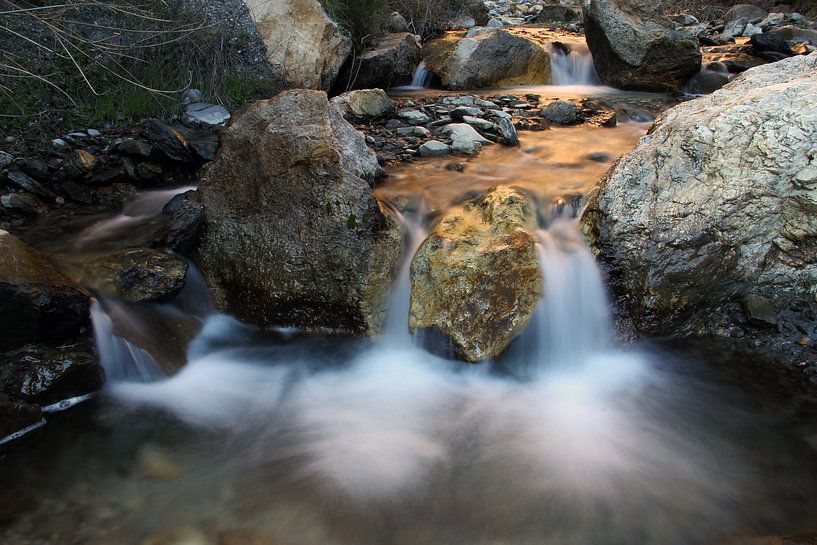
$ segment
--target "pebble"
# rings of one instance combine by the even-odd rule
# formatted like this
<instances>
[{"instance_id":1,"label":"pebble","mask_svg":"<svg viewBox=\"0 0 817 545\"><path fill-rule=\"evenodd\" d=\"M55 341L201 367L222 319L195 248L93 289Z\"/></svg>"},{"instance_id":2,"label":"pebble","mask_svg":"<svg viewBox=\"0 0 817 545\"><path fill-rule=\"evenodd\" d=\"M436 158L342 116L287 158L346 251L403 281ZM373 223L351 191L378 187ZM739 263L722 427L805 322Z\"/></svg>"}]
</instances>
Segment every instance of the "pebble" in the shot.
<instances>
[{"instance_id":1,"label":"pebble","mask_svg":"<svg viewBox=\"0 0 817 545\"><path fill-rule=\"evenodd\" d=\"M448 155L450 152L450 146L442 142L436 140L432 140L421 145L418 151L421 156L426 157L436 157Z\"/></svg>"},{"instance_id":2,"label":"pebble","mask_svg":"<svg viewBox=\"0 0 817 545\"><path fill-rule=\"evenodd\" d=\"M55 147L65 147L69 144L63 139L59 138L51 140L51 144Z\"/></svg>"},{"instance_id":3,"label":"pebble","mask_svg":"<svg viewBox=\"0 0 817 545\"><path fill-rule=\"evenodd\" d=\"M101 132L99 130L95 129L88 129L86 132L88 136L93 137L97 137L101 136Z\"/></svg>"},{"instance_id":4,"label":"pebble","mask_svg":"<svg viewBox=\"0 0 817 545\"><path fill-rule=\"evenodd\" d=\"M6 167L12 163L14 159L13 156L5 152L1 151L0 152L0 168L2 168Z\"/></svg>"}]
</instances>

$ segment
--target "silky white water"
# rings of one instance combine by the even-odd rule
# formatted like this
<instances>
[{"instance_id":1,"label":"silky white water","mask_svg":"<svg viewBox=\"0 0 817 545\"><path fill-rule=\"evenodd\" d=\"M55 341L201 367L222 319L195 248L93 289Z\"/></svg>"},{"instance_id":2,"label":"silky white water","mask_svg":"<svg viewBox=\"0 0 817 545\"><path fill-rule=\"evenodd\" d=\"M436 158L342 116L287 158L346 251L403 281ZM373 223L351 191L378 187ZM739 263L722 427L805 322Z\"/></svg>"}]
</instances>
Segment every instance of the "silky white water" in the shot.
<instances>
[{"instance_id":1,"label":"silky white water","mask_svg":"<svg viewBox=\"0 0 817 545\"><path fill-rule=\"evenodd\" d=\"M595 68L592 56L585 44L573 44L568 51L556 46L551 47L551 68L553 84L558 86L573 85L600 85L600 80Z\"/></svg>"}]
</instances>

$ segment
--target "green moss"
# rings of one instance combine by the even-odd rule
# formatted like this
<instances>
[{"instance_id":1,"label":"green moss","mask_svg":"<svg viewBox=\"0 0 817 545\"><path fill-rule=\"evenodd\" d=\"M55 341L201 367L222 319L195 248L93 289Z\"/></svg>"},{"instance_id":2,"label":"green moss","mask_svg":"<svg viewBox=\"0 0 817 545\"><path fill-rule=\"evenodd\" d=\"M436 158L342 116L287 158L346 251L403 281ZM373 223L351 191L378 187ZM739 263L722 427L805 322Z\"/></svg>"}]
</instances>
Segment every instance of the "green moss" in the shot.
<instances>
[{"instance_id":1,"label":"green moss","mask_svg":"<svg viewBox=\"0 0 817 545\"><path fill-rule=\"evenodd\" d=\"M347 219L347 229L353 229L357 227L357 218L355 214L354 213L350 213Z\"/></svg>"},{"instance_id":2,"label":"green moss","mask_svg":"<svg viewBox=\"0 0 817 545\"><path fill-rule=\"evenodd\" d=\"M683 47L684 47L693 51L699 49L699 45L693 41L684 39L685 40L679 40L677 43Z\"/></svg>"}]
</instances>

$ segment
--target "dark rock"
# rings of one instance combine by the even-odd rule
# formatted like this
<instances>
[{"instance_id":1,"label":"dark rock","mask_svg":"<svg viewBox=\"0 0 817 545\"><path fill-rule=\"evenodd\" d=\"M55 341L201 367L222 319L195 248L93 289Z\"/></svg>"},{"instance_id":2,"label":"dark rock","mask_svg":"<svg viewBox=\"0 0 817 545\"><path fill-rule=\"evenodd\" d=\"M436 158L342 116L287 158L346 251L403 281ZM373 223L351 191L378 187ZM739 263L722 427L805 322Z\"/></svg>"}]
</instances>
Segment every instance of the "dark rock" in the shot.
<instances>
[{"instance_id":1,"label":"dark rock","mask_svg":"<svg viewBox=\"0 0 817 545\"><path fill-rule=\"evenodd\" d=\"M62 184L61 187L62 191L73 201L84 204L92 204L95 200L95 195L93 190L85 186L72 181L69 181Z\"/></svg>"},{"instance_id":2,"label":"dark rock","mask_svg":"<svg viewBox=\"0 0 817 545\"><path fill-rule=\"evenodd\" d=\"M611 161L612 157L608 154L604 152L595 152L587 155L586 154L586 158L591 161L596 162L602 163Z\"/></svg>"},{"instance_id":3,"label":"dark rock","mask_svg":"<svg viewBox=\"0 0 817 545\"><path fill-rule=\"evenodd\" d=\"M113 184L119 182L125 182L128 178L128 174L123 161L122 164L110 166L96 171L85 180L87 184L94 187L99 187Z\"/></svg>"},{"instance_id":4,"label":"dark rock","mask_svg":"<svg viewBox=\"0 0 817 545\"><path fill-rule=\"evenodd\" d=\"M201 234L204 218L203 206L199 192L192 190L176 196L164 207L163 213L171 218L171 222L158 232L154 242L154 247L166 249L180 254L189 256L198 245Z\"/></svg>"},{"instance_id":5,"label":"dark rock","mask_svg":"<svg viewBox=\"0 0 817 545\"><path fill-rule=\"evenodd\" d=\"M755 294L746 294L743 299L744 308L750 320L755 323L763 325L777 325L777 320L778 310L773 301L765 297Z\"/></svg>"},{"instance_id":6,"label":"dark rock","mask_svg":"<svg viewBox=\"0 0 817 545\"><path fill-rule=\"evenodd\" d=\"M112 151L124 155L142 157L146 158L150 156L154 148L151 144L141 139L127 138L122 138L114 141L111 145Z\"/></svg>"},{"instance_id":7,"label":"dark rock","mask_svg":"<svg viewBox=\"0 0 817 545\"><path fill-rule=\"evenodd\" d=\"M30 404L18 402L1 393L0 394L0 441L26 429L29 429L42 423L43 419L41 410L38 406Z\"/></svg>"},{"instance_id":8,"label":"dark rock","mask_svg":"<svg viewBox=\"0 0 817 545\"><path fill-rule=\"evenodd\" d=\"M375 333L382 323L389 292L398 265L402 235L397 223L379 206L368 182L380 168L364 139L329 102L324 92L295 90L282 92L271 99L250 104L221 132L222 146L215 161L207 165L199 187L205 211L205 225L197 260L218 306L246 321L262 325L294 325L313 330L331 329L355 333Z\"/></svg>"},{"instance_id":9,"label":"dark rock","mask_svg":"<svg viewBox=\"0 0 817 545\"><path fill-rule=\"evenodd\" d=\"M160 179L163 173L162 166L158 164L150 162L142 162L137 164L135 169L138 179L145 182L154 182Z\"/></svg>"},{"instance_id":10,"label":"dark rock","mask_svg":"<svg viewBox=\"0 0 817 545\"><path fill-rule=\"evenodd\" d=\"M354 89L386 89L411 83L415 69L422 59L422 54L419 37L407 32L386 35L379 38L371 48L365 50L357 57L348 62L336 85L337 90L343 91Z\"/></svg>"},{"instance_id":11,"label":"dark rock","mask_svg":"<svg viewBox=\"0 0 817 545\"><path fill-rule=\"evenodd\" d=\"M540 115L552 124L567 125L576 124L583 121L582 109L570 102L559 100L546 105L541 111Z\"/></svg>"},{"instance_id":12,"label":"dark rock","mask_svg":"<svg viewBox=\"0 0 817 545\"><path fill-rule=\"evenodd\" d=\"M15 351L0 355L0 391L15 399L42 405L52 404L63 400L97 391L102 387L104 378L102 370L93 354L90 343L71 347L52 348L43 346L29 345Z\"/></svg>"},{"instance_id":13,"label":"dark rock","mask_svg":"<svg viewBox=\"0 0 817 545\"><path fill-rule=\"evenodd\" d=\"M166 300L178 294L185 285L188 265L186 260L150 249L137 248L115 253L81 264L82 268L88 273L89 278L93 279L95 289L105 296L115 297L134 302L149 302Z\"/></svg>"},{"instance_id":14,"label":"dark rock","mask_svg":"<svg viewBox=\"0 0 817 545\"><path fill-rule=\"evenodd\" d=\"M587 43L592 53L595 65L602 80L609 85L624 89L651 91L680 92L686 82L700 70L702 58L697 38L688 32L675 30L675 25L660 12L658 5L651 0L589 0L585 3L584 18Z\"/></svg>"},{"instance_id":15,"label":"dark rock","mask_svg":"<svg viewBox=\"0 0 817 545\"><path fill-rule=\"evenodd\" d=\"M10 212L25 215L38 215L45 214L48 210L45 204L36 197L26 193L12 193L0 197L0 206Z\"/></svg>"},{"instance_id":16,"label":"dark rock","mask_svg":"<svg viewBox=\"0 0 817 545\"><path fill-rule=\"evenodd\" d=\"M53 198L53 193L37 181L22 172L14 170L7 173L7 179L15 186L22 190L44 198Z\"/></svg>"},{"instance_id":17,"label":"dark rock","mask_svg":"<svg viewBox=\"0 0 817 545\"><path fill-rule=\"evenodd\" d=\"M52 343L66 342L84 333L89 325L89 300L87 295L75 284L51 265L46 258L18 239L5 231L0 231L0 302L0 350L12 350L27 344Z\"/></svg>"},{"instance_id":18,"label":"dark rock","mask_svg":"<svg viewBox=\"0 0 817 545\"><path fill-rule=\"evenodd\" d=\"M68 160L64 165L65 174L69 177L81 176L94 170L99 165L99 160L97 156L90 152L84 149L77 149L72 152L68 158Z\"/></svg>"},{"instance_id":19,"label":"dark rock","mask_svg":"<svg viewBox=\"0 0 817 545\"><path fill-rule=\"evenodd\" d=\"M100 204L112 209L122 209L126 203L132 200L137 195L137 188L131 184L123 183L116 183L110 186L98 188L96 192Z\"/></svg>"},{"instance_id":20,"label":"dark rock","mask_svg":"<svg viewBox=\"0 0 817 545\"><path fill-rule=\"evenodd\" d=\"M479 117L483 116L485 112L480 108L465 106L460 106L451 110L449 114L453 119L457 119L461 120L464 116Z\"/></svg>"},{"instance_id":21,"label":"dark rock","mask_svg":"<svg viewBox=\"0 0 817 545\"><path fill-rule=\"evenodd\" d=\"M517 132L511 120L507 118L499 118L496 122L496 126L502 138L502 144L509 146L518 146L520 144Z\"/></svg>"},{"instance_id":22,"label":"dark rock","mask_svg":"<svg viewBox=\"0 0 817 545\"><path fill-rule=\"evenodd\" d=\"M541 23L555 22L564 23L577 22L581 20L581 12L571 7L558 5L544 5L543 8L536 17L534 22Z\"/></svg>"},{"instance_id":23,"label":"dark rock","mask_svg":"<svg viewBox=\"0 0 817 545\"><path fill-rule=\"evenodd\" d=\"M780 35L773 33L764 33L752 35L749 42L756 53L774 53L781 54L785 56L792 56L793 53L787 41Z\"/></svg>"},{"instance_id":24,"label":"dark rock","mask_svg":"<svg viewBox=\"0 0 817 545\"><path fill-rule=\"evenodd\" d=\"M721 73L708 70L703 70L688 82L686 88L687 92L691 94L709 94L719 89L729 82L729 77Z\"/></svg>"},{"instance_id":25,"label":"dark rock","mask_svg":"<svg viewBox=\"0 0 817 545\"><path fill-rule=\"evenodd\" d=\"M784 53L772 51L764 51L756 54L757 56L763 59L772 63L780 61L790 57L791 55Z\"/></svg>"},{"instance_id":26,"label":"dark rock","mask_svg":"<svg viewBox=\"0 0 817 545\"><path fill-rule=\"evenodd\" d=\"M169 159L182 162L190 161L192 159L187 140L177 129L157 119L152 119L148 122L147 135L150 143L162 152Z\"/></svg>"},{"instance_id":27,"label":"dark rock","mask_svg":"<svg viewBox=\"0 0 817 545\"><path fill-rule=\"evenodd\" d=\"M23 166L23 170L32 177L37 180L43 182L47 181L50 176L48 164L42 160L34 158L29 158L24 161Z\"/></svg>"}]
</instances>

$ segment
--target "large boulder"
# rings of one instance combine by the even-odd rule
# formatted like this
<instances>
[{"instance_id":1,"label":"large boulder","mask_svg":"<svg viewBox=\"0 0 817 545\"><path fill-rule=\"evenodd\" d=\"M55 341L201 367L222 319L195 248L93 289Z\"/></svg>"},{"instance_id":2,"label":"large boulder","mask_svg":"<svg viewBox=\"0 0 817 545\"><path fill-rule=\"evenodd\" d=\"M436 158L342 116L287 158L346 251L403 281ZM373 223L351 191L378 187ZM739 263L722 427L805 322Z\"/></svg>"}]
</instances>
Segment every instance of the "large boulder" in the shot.
<instances>
[{"instance_id":1,"label":"large boulder","mask_svg":"<svg viewBox=\"0 0 817 545\"><path fill-rule=\"evenodd\" d=\"M592 53L596 68L602 80L607 84L619 88L632 90L680 92L686 82L700 70L702 58L698 39L688 32L675 29L674 23L659 12L658 4L651 0L584 0L584 20L587 43Z\"/></svg>"},{"instance_id":2,"label":"large boulder","mask_svg":"<svg viewBox=\"0 0 817 545\"><path fill-rule=\"evenodd\" d=\"M358 56L348 62L336 86L339 90L381 88L386 89L411 83L414 72L422 57L422 50L420 44L420 37L407 32L388 34L378 39L372 47L365 50Z\"/></svg>"},{"instance_id":3,"label":"large boulder","mask_svg":"<svg viewBox=\"0 0 817 545\"><path fill-rule=\"evenodd\" d=\"M471 89L487 87L523 85L551 84L551 66L549 53L539 44L534 41L501 29L473 29L467 36L462 33L449 33L442 37L426 43L423 48L423 53L428 69L440 77L444 86L451 89Z\"/></svg>"},{"instance_id":4,"label":"large boulder","mask_svg":"<svg viewBox=\"0 0 817 545\"><path fill-rule=\"evenodd\" d=\"M535 248L536 207L528 196L510 187L498 186L485 193L482 197L451 209L442 217L435 229L418 250L411 265L410 331L421 335L425 344L432 350L473 362L497 357L523 329L531 317L543 293L543 282Z\"/></svg>"},{"instance_id":5,"label":"large boulder","mask_svg":"<svg viewBox=\"0 0 817 545\"><path fill-rule=\"evenodd\" d=\"M265 326L294 326L315 330L335 330L354 333L375 333L383 321L388 292L398 266L402 236L398 224L382 210L368 183L380 169L374 155L367 149L363 135L355 130L329 102L325 92L292 89L268 100L251 103L222 133L222 145L215 161L207 166L199 188L204 206L205 223L198 261L218 307L245 321Z\"/></svg>"},{"instance_id":6,"label":"large boulder","mask_svg":"<svg viewBox=\"0 0 817 545\"><path fill-rule=\"evenodd\" d=\"M712 334L742 337L756 323L774 324L768 332L789 351L813 333L817 276L817 53L751 69L708 97L686 102L666 112L633 152L619 160L604 177L581 216L584 229L597 254L610 268L612 282L639 331L663 335Z\"/></svg>"},{"instance_id":7,"label":"large boulder","mask_svg":"<svg viewBox=\"0 0 817 545\"><path fill-rule=\"evenodd\" d=\"M89 297L81 288L55 268L44 256L8 232L0 230L0 329L0 352L17 348L30 343L62 343L67 342L86 332L89 327Z\"/></svg>"},{"instance_id":8,"label":"large boulder","mask_svg":"<svg viewBox=\"0 0 817 545\"><path fill-rule=\"evenodd\" d=\"M318 0L244 0L251 16L266 47L267 58L274 69L278 70L286 81L294 87L329 90L352 51L352 41L326 14Z\"/></svg>"},{"instance_id":9,"label":"large boulder","mask_svg":"<svg viewBox=\"0 0 817 545\"><path fill-rule=\"evenodd\" d=\"M382 89L365 89L361 90L355 90L344 93L331 99L330 103L342 113L345 118L374 117L382 116L395 110L396 104Z\"/></svg>"}]
</instances>

